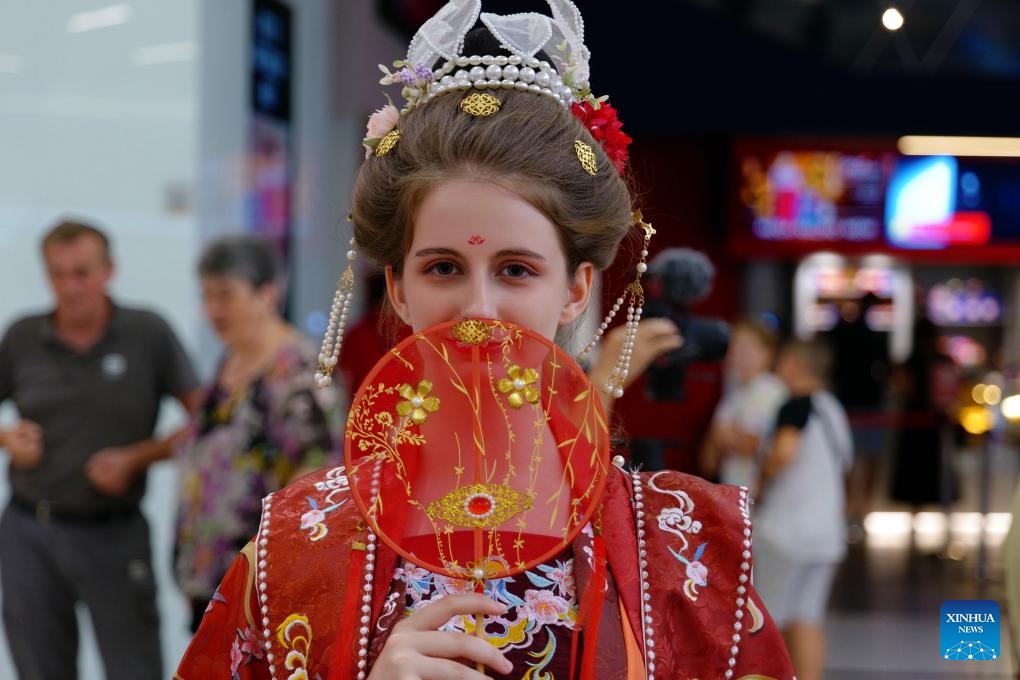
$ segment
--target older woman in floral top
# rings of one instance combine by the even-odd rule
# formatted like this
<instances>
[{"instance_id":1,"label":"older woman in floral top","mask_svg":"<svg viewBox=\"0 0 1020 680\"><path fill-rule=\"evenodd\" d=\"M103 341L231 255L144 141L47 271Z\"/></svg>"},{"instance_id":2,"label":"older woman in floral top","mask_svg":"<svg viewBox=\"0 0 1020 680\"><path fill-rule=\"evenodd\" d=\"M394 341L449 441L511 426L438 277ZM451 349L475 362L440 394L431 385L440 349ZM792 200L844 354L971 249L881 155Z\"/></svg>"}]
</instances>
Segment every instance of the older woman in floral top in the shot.
<instances>
[{"instance_id":1,"label":"older woman in floral top","mask_svg":"<svg viewBox=\"0 0 1020 680\"><path fill-rule=\"evenodd\" d=\"M338 430L339 407L334 391L315 388L312 378L318 356L311 344L279 315L281 267L271 246L253 236L225 238L210 245L199 262L205 314L227 350L192 422L191 436L178 451L181 474L180 506L176 550L176 571L181 588L192 604L194 631L238 549L245 545L258 528L262 497L285 486L297 476L333 461L338 452L330 433Z\"/></svg>"}]
</instances>

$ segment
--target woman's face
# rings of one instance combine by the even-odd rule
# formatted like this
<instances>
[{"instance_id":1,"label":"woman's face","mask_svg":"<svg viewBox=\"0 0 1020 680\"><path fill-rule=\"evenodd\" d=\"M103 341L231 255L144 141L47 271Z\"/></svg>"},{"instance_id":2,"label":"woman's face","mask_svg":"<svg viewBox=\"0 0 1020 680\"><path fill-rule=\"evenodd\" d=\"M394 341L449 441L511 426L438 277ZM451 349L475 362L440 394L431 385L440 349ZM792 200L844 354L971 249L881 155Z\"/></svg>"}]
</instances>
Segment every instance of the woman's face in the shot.
<instances>
[{"instance_id":1,"label":"woman's face","mask_svg":"<svg viewBox=\"0 0 1020 680\"><path fill-rule=\"evenodd\" d=\"M733 333L727 357L727 362L733 373L741 383L746 383L760 374L769 370L772 357L770 351L752 331L738 327Z\"/></svg>"},{"instance_id":2,"label":"woman's face","mask_svg":"<svg viewBox=\"0 0 1020 680\"><path fill-rule=\"evenodd\" d=\"M555 225L526 200L490 182L461 179L440 184L426 196L415 215L413 240L399 276L388 267L386 273L390 300L401 319L417 331L439 323L466 318L487 318L515 322L553 340L558 327L576 319L585 310L592 287L593 265L585 262L569 273Z\"/></svg>"},{"instance_id":3,"label":"woman's face","mask_svg":"<svg viewBox=\"0 0 1020 680\"><path fill-rule=\"evenodd\" d=\"M240 276L202 276L201 287L204 313L221 342L230 347L238 342L242 342L265 330L265 323L275 313L276 293L274 285L266 285L257 289L247 280Z\"/></svg>"}]
</instances>

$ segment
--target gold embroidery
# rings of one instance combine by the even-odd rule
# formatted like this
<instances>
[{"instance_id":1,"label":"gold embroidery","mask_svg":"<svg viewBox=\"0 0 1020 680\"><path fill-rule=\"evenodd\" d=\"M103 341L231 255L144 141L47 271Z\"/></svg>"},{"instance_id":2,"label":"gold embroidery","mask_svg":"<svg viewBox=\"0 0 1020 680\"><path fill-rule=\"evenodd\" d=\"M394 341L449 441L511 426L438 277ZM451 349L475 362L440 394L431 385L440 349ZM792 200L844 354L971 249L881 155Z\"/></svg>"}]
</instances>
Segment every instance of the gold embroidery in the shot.
<instances>
[{"instance_id":1,"label":"gold embroidery","mask_svg":"<svg viewBox=\"0 0 1020 680\"><path fill-rule=\"evenodd\" d=\"M426 509L428 516L434 520L441 519L455 526L466 528L492 528L530 509L533 501L530 495L516 491L509 486L501 484L472 484L452 491L441 498L429 503Z\"/></svg>"},{"instance_id":2,"label":"gold embroidery","mask_svg":"<svg viewBox=\"0 0 1020 680\"><path fill-rule=\"evenodd\" d=\"M403 417L410 416L412 422L416 425L421 425L426 421L428 413L438 412L440 401L436 396L429 396L433 387L430 381L424 379L419 382L417 387L413 388L405 383L398 388L399 395L407 401L399 402L396 407L397 414Z\"/></svg>"},{"instance_id":3,"label":"gold embroidery","mask_svg":"<svg viewBox=\"0 0 1020 680\"><path fill-rule=\"evenodd\" d=\"M459 322L453 326L452 331L453 336L459 341L465 344L472 345L479 345L489 340L492 335L492 329L489 325L482 321L474 319L467 319Z\"/></svg>"},{"instance_id":4,"label":"gold embroidery","mask_svg":"<svg viewBox=\"0 0 1020 680\"><path fill-rule=\"evenodd\" d=\"M752 634L761 629L764 623L764 618L760 610L752 598L747 597L747 608L751 616L752 621L751 625L748 629L748 633Z\"/></svg>"},{"instance_id":5,"label":"gold embroidery","mask_svg":"<svg viewBox=\"0 0 1020 680\"><path fill-rule=\"evenodd\" d=\"M249 541L240 552L245 558L248 564L248 570L246 578L244 606L246 620L250 626L255 627L255 623L250 604L251 598L250 596L254 587L257 558L256 547L254 541Z\"/></svg>"},{"instance_id":6,"label":"gold embroidery","mask_svg":"<svg viewBox=\"0 0 1020 680\"><path fill-rule=\"evenodd\" d=\"M312 640L312 630L306 615L291 614L277 627L277 638L279 643L287 652L284 662L286 669L294 672L287 676L287 680L307 680L307 658L310 652Z\"/></svg>"},{"instance_id":7,"label":"gold embroidery","mask_svg":"<svg viewBox=\"0 0 1020 680\"><path fill-rule=\"evenodd\" d=\"M391 152L396 146L400 138L400 130L394 129L381 138L375 148L375 154L378 158Z\"/></svg>"},{"instance_id":8,"label":"gold embroidery","mask_svg":"<svg viewBox=\"0 0 1020 680\"><path fill-rule=\"evenodd\" d=\"M510 406L516 409L520 409L526 401L532 404L538 403L540 396L539 390L532 386L538 381L539 373L533 368L522 369L515 364L506 369L510 379L504 378L499 380L497 384L499 391L504 394L509 394L508 399Z\"/></svg>"},{"instance_id":9,"label":"gold embroidery","mask_svg":"<svg viewBox=\"0 0 1020 680\"><path fill-rule=\"evenodd\" d=\"M591 147L581 140L575 140L574 145L576 155L584 170L593 176L597 174L597 162L595 154Z\"/></svg>"},{"instance_id":10,"label":"gold embroidery","mask_svg":"<svg viewBox=\"0 0 1020 680\"><path fill-rule=\"evenodd\" d=\"M487 117L499 111L501 104L498 98L488 93L472 93L461 100L461 110L470 115L478 117Z\"/></svg>"}]
</instances>

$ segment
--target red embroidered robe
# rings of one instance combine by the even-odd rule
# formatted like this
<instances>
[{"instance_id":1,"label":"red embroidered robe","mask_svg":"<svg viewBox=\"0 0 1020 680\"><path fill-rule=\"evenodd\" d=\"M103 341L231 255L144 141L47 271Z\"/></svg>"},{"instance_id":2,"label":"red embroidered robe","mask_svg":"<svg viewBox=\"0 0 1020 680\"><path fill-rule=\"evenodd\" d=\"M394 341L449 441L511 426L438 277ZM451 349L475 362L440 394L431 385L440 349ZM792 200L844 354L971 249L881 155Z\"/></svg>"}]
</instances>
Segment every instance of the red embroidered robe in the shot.
<instances>
[{"instance_id":1,"label":"red embroidered robe","mask_svg":"<svg viewBox=\"0 0 1020 680\"><path fill-rule=\"evenodd\" d=\"M629 474L614 467L607 484L601 513L610 588L619 601L605 601L596 649L620 657L623 626L629 626L630 652L640 658L625 659L598 658L595 677L635 680L634 667L645 670L636 677L684 680L792 679L794 675L783 641L750 583L752 541L746 494L736 487L714 485L701 479L671 471ZM364 521L352 501L342 467L309 475L265 499L261 528L255 540L238 556L214 597L200 627L179 666L175 680L237 679L344 680L357 678L366 534ZM398 556L377 541L369 631L375 631ZM583 581L578 580L578 600L584 597ZM639 551L639 538L644 540L644 556ZM367 647L378 652L378 639Z\"/></svg>"}]
</instances>

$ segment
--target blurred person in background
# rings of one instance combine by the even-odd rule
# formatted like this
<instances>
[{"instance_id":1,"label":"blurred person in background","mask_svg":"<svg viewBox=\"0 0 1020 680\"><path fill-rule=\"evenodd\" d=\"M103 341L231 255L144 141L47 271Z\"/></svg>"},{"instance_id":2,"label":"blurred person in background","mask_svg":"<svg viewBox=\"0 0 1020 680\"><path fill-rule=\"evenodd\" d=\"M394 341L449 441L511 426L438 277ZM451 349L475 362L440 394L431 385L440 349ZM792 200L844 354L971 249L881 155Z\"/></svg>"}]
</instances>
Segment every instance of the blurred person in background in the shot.
<instances>
[{"instance_id":1,"label":"blurred person in background","mask_svg":"<svg viewBox=\"0 0 1020 680\"><path fill-rule=\"evenodd\" d=\"M872 292L867 292L858 299L844 301L839 308L840 315L836 324L827 334L835 355L833 370L833 389L840 402L849 413L855 455L847 501L853 541L863 537L863 519L870 510L878 478L887 450L888 385L890 381L889 332L874 329L869 321L873 309L882 307L883 301Z\"/></svg>"},{"instance_id":2,"label":"blurred person in background","mask_svg":"<svg viewBox=\"0 0 1020 680\"><path fill-rule=\"evenodd\" d=\"M939 349L939 329L923 312L921 307L913 329L914 347L908 359L893 368L891 385L899 403L901 424L898 429L892 457L890 493L893 500L909 504L914 512L927 504L941 503L945 506L960 499L960 485L943 444L943 431L949 424L949 414L953 406L958 387L957 370L952 358Z\"/></svg>"},{"instance_id":3,"label":"blurred person in background","mask_svg":"<svg viewBox=\"0 0 1020 680\"><path fill-rule=\"evenodd\" d=\"M45 235L41 248L56 307L49 312L23 318L10 326L0 344L0 402L12 399L22 420L0 434L0 444L10 456L11 499L0 523L0 584L3 594L3 618L14 662L21 680L77 678L78 637L76 603L81 601L88 607L109 680L134 680L163 678L155 585L151 564L148 523L139 510L149 464L168 456L180 433L164 440L152 439L163 396L174 396L189 410L198 403L198 381L180 342L163 319L149 311L120 307L109 297L108 286L114 272L108 236L94 227L80 222L61 222Z\"/></svg>"},{"instance_id":4,"label":"blurred person in background","mask_svg":"<svg viewBox=\"0 0 1020 680\"><path fill-rule=\"evenodd\" d=\"M687 368L692 363L721 361L726 354L730 335L729 325L720 319L704 317L694 313L692 308L710 294L714 285L716 269L706 254L689 248L668 248L655 255L648 264L647 297L642 324L656 322L658 330L649 330L635 344L634 351L647 350L641 346L652 338L671 339L672 346L662 346L652 351L638 373L645 372L644 395L647 402L672 403L679 413L687 399ZM665 466L664 452L669 438L640 436L629 438L630 465L647 471L662 470Z\"/></svg>"},{"instance_id":5,"label":"blurred person in background","mask_svg":"<svg viewBox=\"0 0 1020 680\"><path fill-rule=\"evenodd\" d=\"M205 315L226 349L214 376L203 395L187 437L176 453L181 468L181 493L176 548L176 571L181 588L191 604L193 632L201 619L219 583L236 554L257 531L262 497L285 486L293 479L337 459L340 453L330 433L338 430L339 405L335 389L317 389L313 380L318 352L301 333L280 316L284 272L278 254L268 242L253 236L228 236L209 245L198 263Z\"/></svg>"},{"instance_id":6,"label":"blurred person in background","mask_svg":"<svg viewBox=\"0 0 1020 680\"><path fill-rule=\"evenodd\" d=\"M774 425L777 412L787 396L783 382L771 371L777 344L776 334L757 321L745 320L734 325L726 358L727 370L734 382L717 406L709 432L702 449L700 462L703 474L722 483L750 487L753 495L758 475L758 459L762 443Z\"/></svg>"},{"instance_id":7,"label":"blurred person in background","mask_svg":"<svg viewBox=\"0 0 1020 680\"><path fill-rule=\"evenodd\" d=\"M845 409L825 387L832 360L829 348L817 341L793 341L782 347L775 371L789 390L789 397L779 410L770 447L761 467L762 482L755 527L755 585L785 639L799 680L818 680L823 677L825 654L824 617L835 569L846 554L846 529L844 516L846 475L853 460L853 441Z\"/></svg>"}]
</instances>

